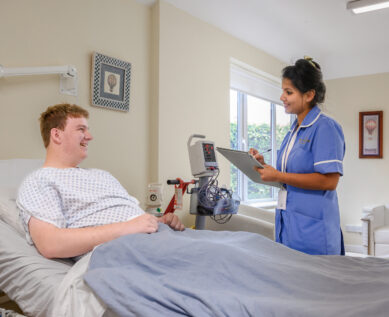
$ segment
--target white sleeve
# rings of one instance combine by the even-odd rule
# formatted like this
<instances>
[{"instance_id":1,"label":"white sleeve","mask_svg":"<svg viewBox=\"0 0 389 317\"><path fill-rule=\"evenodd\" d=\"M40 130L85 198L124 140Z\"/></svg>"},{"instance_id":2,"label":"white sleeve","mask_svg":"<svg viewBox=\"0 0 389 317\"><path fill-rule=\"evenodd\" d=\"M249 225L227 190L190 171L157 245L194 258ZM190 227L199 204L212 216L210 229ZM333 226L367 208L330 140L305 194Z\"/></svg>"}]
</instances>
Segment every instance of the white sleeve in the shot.
<instances>
[{"instance_id":1,"label":"white sleeve","mask_svg":"<svg viewBox=\"0 0 389 317\"><path fill-rule=\"evenodd\" d=\"M62 206L60 194L59 194L54 185L50 185L50 183L41 180L33 174L26 178L19 189L17 201L18 208L20 209L20 217L26 232L29 233L28 228L28 223L31 216L32 216L38 219L54 225L60 228L66 228L66 220L62 211Z\"/></svg>"}]
</instances>

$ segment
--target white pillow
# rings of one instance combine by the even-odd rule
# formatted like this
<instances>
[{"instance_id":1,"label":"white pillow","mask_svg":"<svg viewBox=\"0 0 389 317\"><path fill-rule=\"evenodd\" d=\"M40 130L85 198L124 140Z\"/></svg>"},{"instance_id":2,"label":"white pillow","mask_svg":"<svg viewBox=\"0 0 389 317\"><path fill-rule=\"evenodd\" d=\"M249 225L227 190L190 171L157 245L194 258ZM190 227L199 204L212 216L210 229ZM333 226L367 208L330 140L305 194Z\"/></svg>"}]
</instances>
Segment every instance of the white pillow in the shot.
<instances>
[{"instance_id":1,"label":"white pillow","mask_svg":"<svg viewBox=\"0 0 389 317\"><path fill-rule=\"evenodd\" d=\"M0 187L0 219L2 220L16 230L20 235L25 236L25 233L22 225L19 219L19 211L16 205L17 188L11 187Z\"/></svg>"}]
</instances>

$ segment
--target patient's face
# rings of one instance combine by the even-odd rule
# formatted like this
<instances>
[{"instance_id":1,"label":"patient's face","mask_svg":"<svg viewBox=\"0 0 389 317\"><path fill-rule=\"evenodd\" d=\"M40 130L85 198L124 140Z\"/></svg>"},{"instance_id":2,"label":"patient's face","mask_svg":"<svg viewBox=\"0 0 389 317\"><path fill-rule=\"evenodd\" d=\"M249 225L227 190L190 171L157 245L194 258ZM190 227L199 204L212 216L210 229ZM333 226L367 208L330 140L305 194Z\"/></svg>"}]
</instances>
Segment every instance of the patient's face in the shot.
<instances>
[{"instance_id":1,"label":"patient's face","mask_svg":"<svg viewBox=\"0 0 389 317\"><path fill-rule=\"evenodd\" d=\"M62 134L62 143L63 149L68 157L78 165L81 161L87 157L88 144L93 138L89 131L87 119L83 117L79 118L73 118L69 117L66 122L65 128Z\"/></svg>"}]
</instances>

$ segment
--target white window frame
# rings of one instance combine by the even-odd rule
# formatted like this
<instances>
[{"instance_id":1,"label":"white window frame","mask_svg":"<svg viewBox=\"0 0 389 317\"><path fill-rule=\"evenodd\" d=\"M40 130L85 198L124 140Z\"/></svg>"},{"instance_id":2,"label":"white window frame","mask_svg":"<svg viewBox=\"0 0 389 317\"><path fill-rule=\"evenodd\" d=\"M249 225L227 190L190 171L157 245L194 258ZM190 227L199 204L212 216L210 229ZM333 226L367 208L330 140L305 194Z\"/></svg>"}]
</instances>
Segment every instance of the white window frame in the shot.
<instances>
[{"instance_id":1,"label":"white window frame","mask_svg":"<svg viewBox=\"0 0 389 317\"><path fill-rule=\"evenodd\" d=\"M257 69L249 65L232 58L231 60L230 83L230 89L237 91L237 137L238 149L248 151L247 144L248 137L247 134L247 94L270 102L271 106L271 120L270 124L272 153L272 160L271 165L275 166L277 157L276 140L276 105L280 105L280 96L282 92L281 85L281 78L272 75ZM271 193L271 197L266 199L248 199L248 178L238 170L237 181L237 191L243 201L252 204L259 205L257 204L273 205L277 197L278 192L276 188L272 187ZM292 123L293 118L290 119Z\"/></svg>"},{"instance_id":2,"label":"white window frame","mask_svg":"<svg viewBox=\"0 0 389 317\"><path fill-rule=\"evenodd\" d=\"M237 93L237 140L238 150L248 151L248 144L247 104L247 98L248 94L234 89ZM243 173L238 170L237 182L237 188L239 196L241 197L243 201L251 203L270 201L274 201L277 197L278 192L276 188L271 187L271 197L266 199L248 199L248 178ZM275 166L276 164L277 154L275 149L277 148L276 139L276 106L279 105L272 102L270 102L270 106L271 116L270 123L271 143L272 153L270 165Z\"/></svg>"}]
</instances>

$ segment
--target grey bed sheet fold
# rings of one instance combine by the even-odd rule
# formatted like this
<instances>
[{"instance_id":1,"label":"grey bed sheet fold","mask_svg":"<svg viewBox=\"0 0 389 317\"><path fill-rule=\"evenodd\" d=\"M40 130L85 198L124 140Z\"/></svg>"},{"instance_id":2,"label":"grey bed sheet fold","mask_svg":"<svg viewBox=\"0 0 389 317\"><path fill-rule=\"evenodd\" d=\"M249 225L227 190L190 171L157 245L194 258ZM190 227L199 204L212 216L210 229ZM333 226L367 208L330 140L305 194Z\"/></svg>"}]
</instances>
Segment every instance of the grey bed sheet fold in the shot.
<instances>
[{"instance_id":1,"label":"grey bed sheet fold","mask_svg":"<svg viewBox=\"0 0 389 317\"><path fill-rule=\"evenodd\" d=\"M119 316L300 316L387 316L389 311L388 291L389 287L389 260L374 258L356 258L340 256L311 256L287 248L257 234L244 232L230 232L198 231L187 229L183 232L175 232L161 224L158 232L154 234L137 234L125 236L98 247L92 255L88 270L84 277L85 281L104 302Z\"/></svg>"},{"instance_id":2,"label":"grey bed sheet fold","mask_svg":"<svg viewBox=\"0 0 389 317\"><path fill-rule=\"evenodd\" d=\"M0 220L0 287L10 298L16 302L26 315L35 317L46 316L50 305L54 297L55 292L62 280L72 266L72 262L65 260L49 260L40 255L34 247L27 244L26 240L21 236L12 228Z\"/></svg>"}]
</instances>

